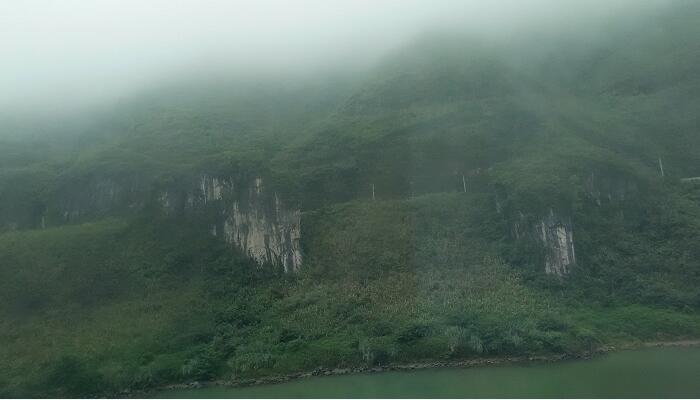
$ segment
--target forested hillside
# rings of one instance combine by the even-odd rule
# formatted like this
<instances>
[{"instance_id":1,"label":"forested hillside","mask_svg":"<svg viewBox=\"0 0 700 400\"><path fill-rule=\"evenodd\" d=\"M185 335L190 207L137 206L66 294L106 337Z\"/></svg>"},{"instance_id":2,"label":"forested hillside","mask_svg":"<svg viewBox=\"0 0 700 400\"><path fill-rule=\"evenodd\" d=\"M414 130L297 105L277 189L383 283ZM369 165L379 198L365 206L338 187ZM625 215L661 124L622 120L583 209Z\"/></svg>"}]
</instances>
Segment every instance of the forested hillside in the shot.
<instances>
[{"instance_id":1,"label":"forested hillside","mask_svg":"<svg viewBox=\"0 0 700 400\"><path fill-rule=\"evenodd\" d=\"M453 32L435 32L420 36L367 70L292 79L199 77L145 90L110 107L63 117L0 113L0 396L88 396L146 390L173 383L220 379L244 379L324 368L371 366L436 359L588 352L612 344L700 337L700 183L685 179L700 176L700 2L678 1L650 14L616 17L604 31L586 35L534 34L492 41Z\"/></svg>"}]
</instances>

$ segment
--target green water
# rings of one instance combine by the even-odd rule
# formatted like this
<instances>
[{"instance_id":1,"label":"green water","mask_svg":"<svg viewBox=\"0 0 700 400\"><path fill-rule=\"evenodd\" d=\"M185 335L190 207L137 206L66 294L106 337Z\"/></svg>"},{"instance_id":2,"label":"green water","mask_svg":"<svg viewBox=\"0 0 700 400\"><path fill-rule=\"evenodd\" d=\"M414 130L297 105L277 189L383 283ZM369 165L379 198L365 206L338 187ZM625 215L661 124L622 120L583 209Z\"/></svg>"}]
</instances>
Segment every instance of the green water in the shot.
<instances>
[{"instance_id":1,"label":"green water","mask_svg":"<svg viewBox=\"0 0 700 400\"><path fill-rule=\"evenodd\" d=\"M700 397L700 347L690 348L659 348L621 352L598 357L591 360L540 364L480 367L463 369L453 368L309 378L287 383L240 388L225 388L221 387L186 390L172 390L159 393L159 397L229 398L330 397L397 397L401 398L422 397L576 397L580 398L603 397Z\"/></svg>"}]
</instances>

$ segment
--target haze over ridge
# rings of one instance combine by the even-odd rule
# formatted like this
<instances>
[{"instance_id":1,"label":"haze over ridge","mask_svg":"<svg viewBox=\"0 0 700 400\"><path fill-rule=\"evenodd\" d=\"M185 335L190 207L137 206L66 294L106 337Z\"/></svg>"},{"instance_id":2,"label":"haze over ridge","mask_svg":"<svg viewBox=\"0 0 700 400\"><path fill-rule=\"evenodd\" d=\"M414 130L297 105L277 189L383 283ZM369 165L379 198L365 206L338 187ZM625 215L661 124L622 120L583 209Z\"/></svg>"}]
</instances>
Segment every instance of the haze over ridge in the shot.
<instances>
[{"instance_id":1,"label":"haze over ridge","mask_svg":"<svg viewBox=\"0 0 700 400\"><path fill-rule=\"evenodd\" d=\"M365 66L424 31L432 29L455 29L490 38L498 37L508 40L527 30L593 30L607 16L661 6L668 1L597 0L584 2L541 0L460 1L456 0L421 1L373 0L220 1L200 2L186 0L164 1L56 1L36 0L23 2L6 2L0 5L0 50L4 56L0 68L0 107L5 109L26 108L34 111L84 105L114 99L163 80L199 74L230 74L234 71L277 76L293 73L312 74L317 70L351 69Z\"/></svg>"}]
</instances>

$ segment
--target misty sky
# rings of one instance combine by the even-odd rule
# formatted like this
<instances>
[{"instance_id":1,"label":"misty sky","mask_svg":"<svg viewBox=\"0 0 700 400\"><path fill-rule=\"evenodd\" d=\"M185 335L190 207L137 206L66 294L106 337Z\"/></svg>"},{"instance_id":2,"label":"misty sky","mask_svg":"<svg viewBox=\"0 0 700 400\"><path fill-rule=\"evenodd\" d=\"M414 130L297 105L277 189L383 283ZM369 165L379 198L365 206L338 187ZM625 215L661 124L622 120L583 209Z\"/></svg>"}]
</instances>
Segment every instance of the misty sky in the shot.
<instances>
[{"instance_id":1,"label":"misty sky","mask_svg":"<svg viewBox=\"0 0 700 400\"><path fill-rule=\"evenodd\" d=\"M458 28L485 35L507 35L527 27L566 26L575 21L599 19L605 15L650 4L655 0L499 0L248 0L244 1L126 0L1 0L0 8L0 107L29 106L45 103L61 104L87 102L118 97L167 77L183 76L194 71L223 70L255 70L273 74L338 66L355 66L370 63L378 56L428 29Z\"/></svg>"}]
</instances>

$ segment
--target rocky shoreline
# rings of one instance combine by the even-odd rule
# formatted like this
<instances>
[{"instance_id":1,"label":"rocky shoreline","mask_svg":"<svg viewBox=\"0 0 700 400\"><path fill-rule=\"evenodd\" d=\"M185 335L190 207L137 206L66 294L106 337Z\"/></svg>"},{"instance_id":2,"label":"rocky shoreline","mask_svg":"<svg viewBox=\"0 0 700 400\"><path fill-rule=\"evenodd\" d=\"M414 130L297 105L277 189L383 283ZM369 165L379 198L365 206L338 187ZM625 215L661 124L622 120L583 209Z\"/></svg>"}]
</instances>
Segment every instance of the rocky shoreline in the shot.
<instances>
[{"instance_id":1,"label":"rocky shoreline","mask_svg":"<svg viewBox=\"0 0 700 400\"><path fill-rule=\"evenodd\" d=\"M560 354L540 356L518 357L501 357L423 362L418 362L403 364L390 364L381 366L367 367L337 368L326 368L320 367L310 371L255 378L243 379L220 380L201 382L194 382L169 385L157 390L190 389L197 389L212 386L233 387L244 387L288 382L294 380L313 377L368 373L377 373L393 371L405 371L438 368L463 368L532 362L556 362L571 359L584 359L596 354L592 352L579 354Z\"/></svg>"},{"instance_id":2,"label":"rocky shoreline","mask_svg":"<svg viewBox=\"0 0 700 400\"><path fill-rule=\"evenodd\" d=\"M326 368L320 367L310 371L255 378L222 380L200 382L196 381L187 383L167 385L154 390L158 391L184 389L197 389L214 386L227 387L233 388L282 383L294 380L313 377L368 373L377 373L393 371L406 371L433 368L465 368L511 364L556 362L568 360L575 360L588 359L596 355L622 350L658 347L683 347L700 346L700 340L683 340L679 341L634 343L622 345L618 347L612 346L603 346L593 351L578 353L528 356L499 357L453 360L418 362L403 364L389 364L384 366L341 368ZM128 397L135 393L123 393L122 395Z\"/></svg>"}]
</instances>

